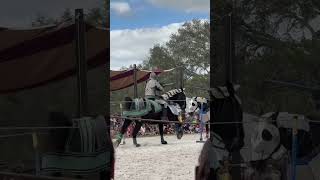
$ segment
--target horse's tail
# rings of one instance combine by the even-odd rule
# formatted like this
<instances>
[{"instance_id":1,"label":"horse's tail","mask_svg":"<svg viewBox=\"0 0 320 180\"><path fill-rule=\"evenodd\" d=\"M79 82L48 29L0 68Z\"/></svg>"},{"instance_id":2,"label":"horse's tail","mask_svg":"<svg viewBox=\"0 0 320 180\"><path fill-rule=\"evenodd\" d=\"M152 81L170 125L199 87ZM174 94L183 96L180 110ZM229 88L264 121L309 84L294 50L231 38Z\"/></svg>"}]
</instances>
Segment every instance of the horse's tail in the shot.
<instances>
[{"instance_id":1,"label":"horse's tail","mask_svg":"<svg viewBox=\"0 0 320 180\"><path fill-rule=\"evenodd\" d=\"M124 109L126 110L130 110L131 105L133 100L131 100L133 99L129 97L125 97Z\"/></svg>"}]
</instances>

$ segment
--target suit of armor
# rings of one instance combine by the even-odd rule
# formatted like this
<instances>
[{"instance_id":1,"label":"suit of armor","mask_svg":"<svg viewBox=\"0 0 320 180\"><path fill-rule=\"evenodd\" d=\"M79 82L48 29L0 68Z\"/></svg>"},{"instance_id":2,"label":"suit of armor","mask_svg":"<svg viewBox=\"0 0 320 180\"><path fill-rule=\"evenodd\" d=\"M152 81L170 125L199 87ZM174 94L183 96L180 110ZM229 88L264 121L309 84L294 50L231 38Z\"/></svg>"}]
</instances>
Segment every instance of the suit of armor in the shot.
<instances>
[{"instance_id":1,"label":"suit of armor","mask_svg":"<svg viewBox=\"0 0 320 180\"><path fill-rule=\"evenodd\" d=\"M161 84L157 81L156 76L156 75L153 71L150 75L150 77L146 85L145 90L145 97L148 99L158 99L159 95L160 96L159 92L164 90L164 89Z\"/></svg>"}]
</instances>

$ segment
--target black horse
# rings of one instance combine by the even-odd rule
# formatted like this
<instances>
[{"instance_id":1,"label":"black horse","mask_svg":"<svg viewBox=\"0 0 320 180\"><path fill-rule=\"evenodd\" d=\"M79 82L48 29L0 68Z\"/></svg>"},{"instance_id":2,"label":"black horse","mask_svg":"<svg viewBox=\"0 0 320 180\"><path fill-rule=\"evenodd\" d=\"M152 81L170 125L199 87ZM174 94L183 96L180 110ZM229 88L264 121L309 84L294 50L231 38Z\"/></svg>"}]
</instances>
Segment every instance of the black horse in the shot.
<instances>
[{"instance_id":1,"label":"black horse","mask_svg":"<svg viewBox=\"0 0 320 180\"><path fill-rule=\"evenodd\" d=\"M180 88L181 89L177 89L171 90L161 96L164 101L168 103L168 105L171 105L176 104L180 106L181 112L180 114L182 118L183 121L185 116L186 100L185 102L186 98L184 91L184 89ZM165 105L162 105L162 110L159 112L154 112L154 106L152 111L145 115L140 118L145 119L149 119L160 120L165 116L167 117L169 121L175 121L175 122L179 121L179 115L173 113L169 107L169 106L165 107ZM132 122L132 119L129 118L125 119L125 120L120 132L117 137L115 144L117 146L119 145L124 134L126 133L127 129ZM137 147L141 146L137 142L136 138L139 131L142 125L142 122L137 120L133 132L132 136L133 138L133 142L136 147ZM166 144L168 143L164 140L163 133L163 123L161 122L150 122L150 124L158 124L161 141L162 144ZM178 139L181 139L183 135L183 127L181 123L175 123L175 127L176 133ZM132 106L134 102L132 98L126 96L125 101L125 110L130 111ZM144 102L146 102L146 99L144 99Z\"/></svg>"},{"instance_id":2,"label":"black horse","mask_svg":"<svg viewBox=\"0 0 320 180\"><path fill-rule=\"evenodd\" d=\"M242 123L243 119L243 113L240 100L235 93L236 89L234 85L228 82L227 82L225 87L217 87L209 91L210 97L210 110L211 112L210 119L213 119L213 122L216 123L210 130L210 141L214 144L216 143L215 140L217 140L224 144L224 148L229 154L229 159L234 163L240 163L242 160L240 152L241 149L244 145L244 131ZM236 177L240 177L241 173L240 169L232 168L231 174ZM217 178L216 176L212 178ZM219 135L220 137L215 136Z\"/></svg>"}]
</instances>

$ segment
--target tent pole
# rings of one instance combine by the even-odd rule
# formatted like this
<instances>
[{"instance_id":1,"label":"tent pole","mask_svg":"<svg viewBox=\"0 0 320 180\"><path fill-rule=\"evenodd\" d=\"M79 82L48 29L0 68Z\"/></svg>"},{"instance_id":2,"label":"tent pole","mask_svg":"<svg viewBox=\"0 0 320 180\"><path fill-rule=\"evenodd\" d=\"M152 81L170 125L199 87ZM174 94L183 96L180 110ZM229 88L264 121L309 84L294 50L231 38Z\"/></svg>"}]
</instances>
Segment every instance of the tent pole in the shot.
<instances>
[{"instance_id":1,"label":"tent pole","mask_svg":"<svg viewBox=\"0 0 320 180\"><path fill-rule=\"evenodd\" d=\"M214 71L214 67L213 69L214 63L214 58L213 53L215 50L213 44L214 44L214 40L213 36L214 32L213 28L214 20L214 10L215 2L214 0L211 4L210 2L210 25L209 23L210 29L210 65L210 78L209 76L210 84L210 89L214 87L214 82L215 74L213 73ZM213 129L213 118L210 118L210 124L209 127L210 131L209 133L211 142L213 139L213 135L211 134ZM212 107L213 98L212 100L210 96L210 107ZM210 111L210 117L214 117L213 111Z\"/></svg>"},{"instance_id":2,"label":"tent pole","mask_svg":"<svg viewBox=\"0 0 320 180\"><path fill-rule=\"evenodd\" d=\"M226 30L225 37L226 41L225 50L225 62L226 82L228 82L232 83L233 81L233 60L234 62L233 55L233 40L232 23L232 13L229 13L225 18L225 26Z\"/></svg>"},{"instance_id":3,"label":"tent pole","mask_svg":"<svg viewBox=\"0 0 320 180\"><path fill-rule=\"evenodd\" d=\"M75 12L75 16L76 38L76 60L77 72L78 104L78 117L82 117L86 115L88 112L88 103L87 82L87 62L86 58L85 37L85 25L84 18L83 9L76 9Z\"/></svg>"},{"instance_id":4,"label":"tent pole","mask_svg":"<svg viewBox=\"0 0 320 180\"><path fill-rule=\"evenodd\" d=\"M138 98L138 94L137 90L138 92L137 87L137 68L135 63L134 65L134 70L133 68L134 72L133 70L134 76L133 75L134 81L134 98Z\"/></svg>"}]
</instances>

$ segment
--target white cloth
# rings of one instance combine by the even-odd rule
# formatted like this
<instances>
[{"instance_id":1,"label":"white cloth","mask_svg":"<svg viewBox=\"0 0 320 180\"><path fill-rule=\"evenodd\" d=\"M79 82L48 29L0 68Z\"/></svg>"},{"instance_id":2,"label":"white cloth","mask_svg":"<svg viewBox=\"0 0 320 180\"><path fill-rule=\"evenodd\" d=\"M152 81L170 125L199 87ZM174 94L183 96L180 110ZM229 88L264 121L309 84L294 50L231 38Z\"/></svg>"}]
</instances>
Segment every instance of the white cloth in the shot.
<instances>
[{"instance_id":1,"label":"white cloth","mask_svg":"<svg viewBox=\"0 0 320 180\"><path fill-rule=\"evenodd\" d=\"M287 112L281 112L278 117L277 119L277 123L278 127L289 128L296 128L299 130L304 130L308 132L309 132L310 128L308 120L305 116L297 114L290 114ZM297 119L294 118L297 117Z\"/></svg>"},{"instance_id":2,"label":"white cloth","mask_svg":"<svg viewBox=\"0 0 320 180\"><path fill-rule=\"evenodd\" d=\"M181 109L179 105L177 104L173 104L175 105L168 105L171 111L174 115L180 115Z\"/></svg>"},{"instance_id":3,"label":"white cloth","mask_svg":"<svg viewBox=\"0 0 320 180\"><path fill-rule=\"evenodd\" d=\"M273 152L280 142L280 134L278 128L273 125L266 122L260 122L257 127L256 127L252 130L254 131L251 137L251 141L253 153L253 159L257 160L258 159L265 159L270 156L272 152ZM269 141L264 140L262 137L262 133L265 129L267 131L272 135L272 139Z\"/></svg>"}]
</instances>

